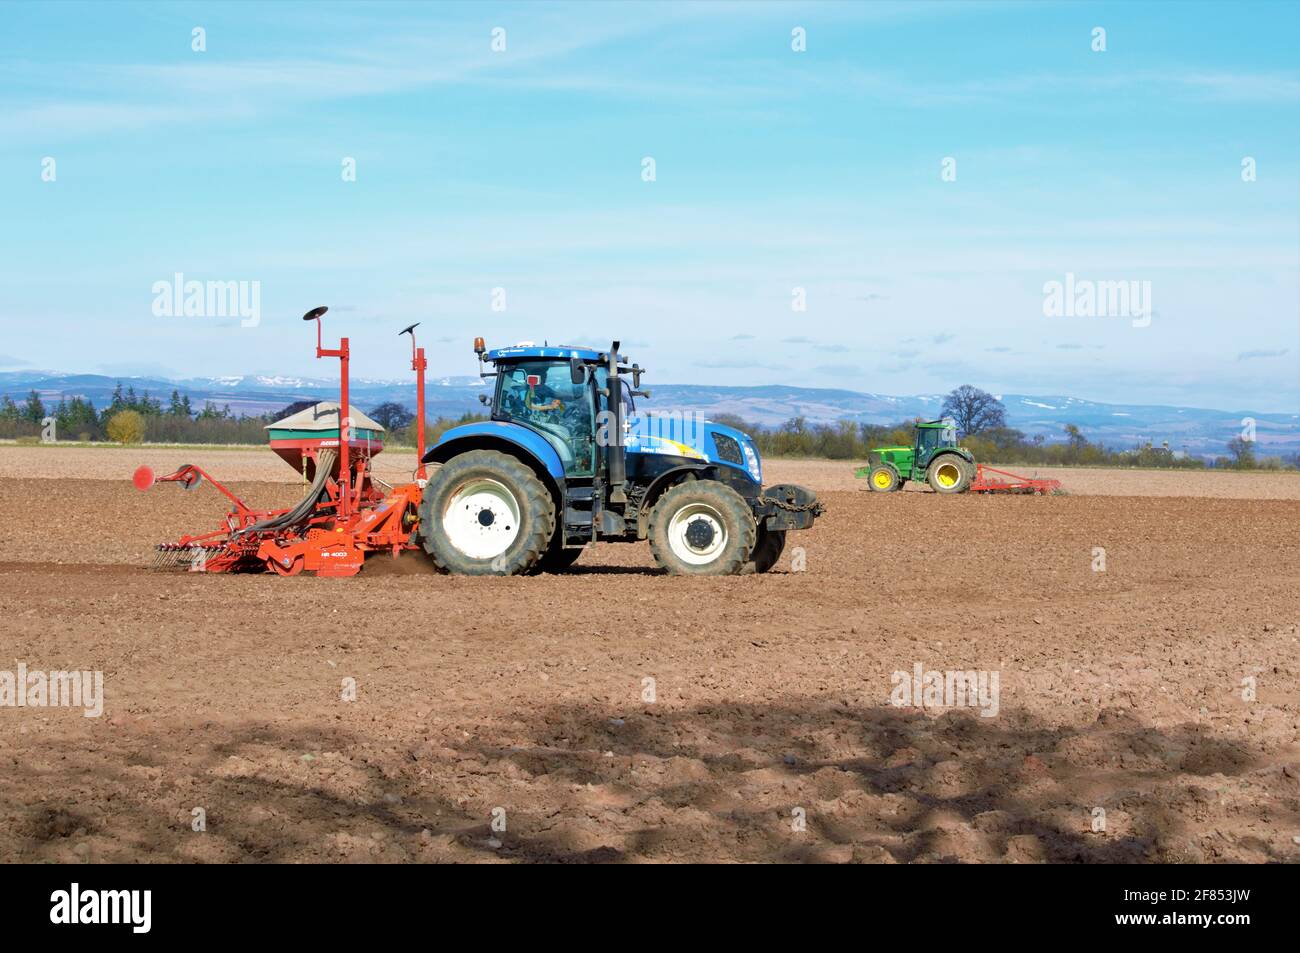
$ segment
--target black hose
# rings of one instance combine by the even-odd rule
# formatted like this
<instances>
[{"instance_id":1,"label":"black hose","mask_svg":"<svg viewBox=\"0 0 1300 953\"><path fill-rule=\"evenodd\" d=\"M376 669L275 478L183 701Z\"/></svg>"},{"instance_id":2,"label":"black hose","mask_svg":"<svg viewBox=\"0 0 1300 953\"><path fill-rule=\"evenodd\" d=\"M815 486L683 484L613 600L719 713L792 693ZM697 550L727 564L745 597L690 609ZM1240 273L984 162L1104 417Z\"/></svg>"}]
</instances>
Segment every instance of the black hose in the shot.
<instances>
[{"instance_id":1,"label":"black hose","mask_svg":"<svg viewBox=\"0 0 1300 953\"><path fill-rule=\"evenodd\" d=\"M232 538L251 533L290 528L304 522L314 514L317 504L322 501L326 493L326 484L337 458L337 453L333 450L321 450L317 455L314 479L307 493L293 508L286 512L232 533Z\"/></svg>"}]
</instances>

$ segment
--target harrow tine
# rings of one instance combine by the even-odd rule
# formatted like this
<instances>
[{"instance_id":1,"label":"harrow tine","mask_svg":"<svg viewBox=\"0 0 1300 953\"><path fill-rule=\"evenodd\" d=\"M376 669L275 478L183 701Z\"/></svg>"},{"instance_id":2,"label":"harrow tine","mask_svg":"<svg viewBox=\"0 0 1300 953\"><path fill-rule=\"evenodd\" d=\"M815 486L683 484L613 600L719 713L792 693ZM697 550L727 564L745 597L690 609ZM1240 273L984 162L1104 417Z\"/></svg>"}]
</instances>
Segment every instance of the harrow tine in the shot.
<instances>
[{"instance_id":1,"label":"harrow tine","mask_svg":"<svg viewBox=\"0 0 1300 953\"><path fill-rule=\"evenodd\" d=\"M155 553L152 567L152 571L168 571L180 569L188 570L202 551L203 547L171 544L163 544L158 546Z\"/></svg>"}]
</instances>

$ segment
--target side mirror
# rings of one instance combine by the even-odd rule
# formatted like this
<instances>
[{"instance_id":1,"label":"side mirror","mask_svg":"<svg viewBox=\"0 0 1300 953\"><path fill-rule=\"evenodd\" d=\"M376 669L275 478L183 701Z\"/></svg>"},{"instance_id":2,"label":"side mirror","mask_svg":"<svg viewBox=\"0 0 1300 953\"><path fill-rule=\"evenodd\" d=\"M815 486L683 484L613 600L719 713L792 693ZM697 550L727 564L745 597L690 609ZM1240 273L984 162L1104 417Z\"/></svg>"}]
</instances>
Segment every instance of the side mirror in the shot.
<instances>
[{"instance_id":1,"label":"side mirror","mask_svg":"<svg viewBox=\"0 0 1300 953\"><path fill-rule=\"evenodd\" d=\"M585 368L581 360L577 356L570 357L570 366L571 382L576 385L581 385L585 380Z\"/></svg>"}]
</instances>

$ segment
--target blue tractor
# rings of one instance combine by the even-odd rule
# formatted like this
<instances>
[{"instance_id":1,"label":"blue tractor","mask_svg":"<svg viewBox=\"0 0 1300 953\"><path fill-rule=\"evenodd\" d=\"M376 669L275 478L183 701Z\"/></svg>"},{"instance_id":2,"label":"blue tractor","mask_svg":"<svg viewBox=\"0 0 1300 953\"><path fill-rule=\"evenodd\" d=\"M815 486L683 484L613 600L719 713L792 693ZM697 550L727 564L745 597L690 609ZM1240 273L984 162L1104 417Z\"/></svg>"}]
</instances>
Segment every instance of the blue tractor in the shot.
<instances>
[{"instance_id":1,"label":"blue tractor","mask_svg":"<svg viewBox=\"0 0 1300 953\"><path fill-rule=\"evenodd\" d=\"M642 369L619 354L618 341L606 352L587 347L519 345L487 350L481 338L474 340L482 377L494 382L493 394L479 397L491 410L491 420L459 426L445 432L421 461L432 466L421 500L419 537L425 550L441 569L453 573L479 575L562 571L575 561L589 542L648 540L656 562L671 574L721 575L768 571L783 553L786 531L809 528L822 509L813 492L797 485L762 486L762 463L752 439L741 431L688 414L639 412L635 401L651 396L640 388Z\"/></svg>"}]
</instances>

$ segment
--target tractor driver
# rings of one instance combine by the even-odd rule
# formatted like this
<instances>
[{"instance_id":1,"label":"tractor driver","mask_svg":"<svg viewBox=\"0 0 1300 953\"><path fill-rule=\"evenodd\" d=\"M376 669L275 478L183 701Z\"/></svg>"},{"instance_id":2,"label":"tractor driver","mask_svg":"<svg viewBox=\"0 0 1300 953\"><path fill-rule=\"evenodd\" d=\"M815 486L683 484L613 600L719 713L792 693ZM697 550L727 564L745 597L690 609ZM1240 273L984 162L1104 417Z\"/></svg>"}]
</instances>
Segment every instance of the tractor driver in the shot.
<instances>
[{"instance_id":1,"label":"tractor driver","mask_svg":"<svg viewBox=\"0 0 1300 953\"><path fill-rule=\"evenodd\" d=\"M525 400L529 410L539 412L562 412L566 406L552 388L540 381L534 386L529 388L528 394Z\"/></svg>"},{"instance_id":2,"label":"tractor driver","mask_svg":"<svg viewBox=\"0 0 1300 953\"><path fill-rule=\"evenodd\" d=\"M544 383L544 379L536 373L530 373L525 367L517 367L510 370L503 396L503 405L507 412L517 416L526 417L536 414L550 414L564 411L565 405L553 388ZM530 384L530 376L537 382Z\"/></svg>"}]
</instances>

